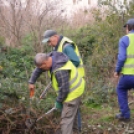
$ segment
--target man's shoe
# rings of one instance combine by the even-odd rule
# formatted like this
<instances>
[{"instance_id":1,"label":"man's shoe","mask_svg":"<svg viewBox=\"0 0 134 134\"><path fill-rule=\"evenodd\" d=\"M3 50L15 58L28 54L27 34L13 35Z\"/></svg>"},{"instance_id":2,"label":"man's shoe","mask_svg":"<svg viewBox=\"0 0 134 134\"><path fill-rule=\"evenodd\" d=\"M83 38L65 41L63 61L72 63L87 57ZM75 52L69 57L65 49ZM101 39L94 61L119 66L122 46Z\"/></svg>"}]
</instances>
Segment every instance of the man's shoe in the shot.
<instances>
[{"instance_id":1,"label":"man's shoe","mask_svg":"<svg viewBox=\"0 0 134 134\"><path fill-rule=\"evenodd\" d=\"M129 122L130 120L130 118L123 117L122 114L116 114L115 118L119 120L120 121Z\"/></svg>"}]
</instances>

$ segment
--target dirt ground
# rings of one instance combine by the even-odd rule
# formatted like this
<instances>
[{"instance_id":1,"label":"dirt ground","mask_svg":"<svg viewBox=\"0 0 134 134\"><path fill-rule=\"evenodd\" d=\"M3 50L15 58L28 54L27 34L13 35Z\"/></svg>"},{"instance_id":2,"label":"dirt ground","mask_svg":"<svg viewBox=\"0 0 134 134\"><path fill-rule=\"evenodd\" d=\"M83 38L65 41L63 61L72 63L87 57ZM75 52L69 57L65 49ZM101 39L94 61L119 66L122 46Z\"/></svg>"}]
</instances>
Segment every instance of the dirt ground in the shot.
<instances>
[{"instance_id":1,"label":"dirt ground","mask_svg":"<svg viewBox=\"0 0 134 134\"><path fill-rule=\"evenodd\" d=\"M134 98L133 91L131 91L128 96L130 111L131 109L131 120L128 122L118 121L115 117L116 114L119 113L118 105L117 101L117 97L116 95L112 96L115 98L113 104L112 103L102 104L101 106L97 107L94 108L89 106L84 112L83 110L83 122L84 120L82 127L83 127L82 132L82 134L134 134ZM84 109L83 107L82 109Z\"/></svg>"}]
</instances>

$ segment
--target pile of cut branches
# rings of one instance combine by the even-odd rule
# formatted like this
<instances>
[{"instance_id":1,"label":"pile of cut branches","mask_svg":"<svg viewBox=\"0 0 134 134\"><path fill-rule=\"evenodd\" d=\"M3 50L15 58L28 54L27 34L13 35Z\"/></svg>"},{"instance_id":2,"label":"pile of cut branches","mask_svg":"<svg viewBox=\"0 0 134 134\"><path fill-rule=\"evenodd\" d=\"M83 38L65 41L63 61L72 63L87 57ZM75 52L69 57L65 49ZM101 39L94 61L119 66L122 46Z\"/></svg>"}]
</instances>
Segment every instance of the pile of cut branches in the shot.
<instances>
[{"instance_id":1,"label":"pile of cut branches","mask_svg":"<svg viewBox=\"0 0 134 134\"><path fill-rule=\"evenodd\" d=\"M49 117L45 116L47 117L42 118L39 122L35 123L33 127L32 128L28 128L26 124L26 122L29 118L30 122L32 120L36 120L39 116L40 115L44 113L38 113L38 115L36 110L35 110L30 111L30 114L26 113L28 112L26 111L30 109L27 109L23 106L16 107L12 108L9 106L5 106L0 109L0 133L3 134L43 134L57 133L58 130L59 132L59 118L57 118L58 114L57 113L53 113L49 115ZM36 114L35 112L36 111Z\"/></svg>"}]
</instances>

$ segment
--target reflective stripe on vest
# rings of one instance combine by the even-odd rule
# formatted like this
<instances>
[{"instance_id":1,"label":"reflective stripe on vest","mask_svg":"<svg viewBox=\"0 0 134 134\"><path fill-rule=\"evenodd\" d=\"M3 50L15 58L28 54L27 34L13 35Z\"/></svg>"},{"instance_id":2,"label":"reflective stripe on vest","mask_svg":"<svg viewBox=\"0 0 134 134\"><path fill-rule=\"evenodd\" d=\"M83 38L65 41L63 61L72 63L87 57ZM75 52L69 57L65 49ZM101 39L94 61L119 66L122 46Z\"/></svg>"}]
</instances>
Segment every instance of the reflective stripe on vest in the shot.
<instances>
[{"instance_id":1,"label":"reflective stripe on vest","mask_svg":"<svg viewBox=\"0 0 134 134\"><path fill-rule=\"evenodd\" d=\"M82 78L80 78L79 82L73 87L69 89L69 92L71 92L78 88L82 82ZM75 77L70 81L69 80L69 85L72 85L74 83L78 76L78 72L77 72ZM58 94L58 91L57 92Z\"/></svg>"},{"instance_id":2,"label":"reflective stripe on vest","mask_svg":"<svg viewBox=\"0 0 134 134\"><path fill-rule=\"evenodd\" d=\"M82 82L82 78L81 78L76 86L70 89L69 88L69 93L70 93L79 87ZM58 94L58 91L55 92Z\"/></svg>"},{"instance_id":3,"label":"reflective stripe on vest","mask_svg":"<svg viewBox=\"0 0 134 134\"><path fill-rule=\"evenodd\" d=\"M81 77L76 68L71 61L68 61L65 65L60 68L55 70L54 72L53 70L52 77L52 85L56 92L57 93L58 93L59 89L57 81L55 75L56 72L60 70L70 70L70 74L69 77L70 75L69 82L69 86L70 84L69 88L69 92L67 96L67 97L64 102L67 102L72 100L82 95L84 91L85 85L84 79Z\"/></svg>"},{"instance_id":4,"label":"reflective stripe on vest","mask_svg":"<svg viewBox=\"0 0 134 134\"><path fill-rule=\"evenodd\" d=\"M127 48L127 57L121 72L123 74L127 74L134 75L134 34L132 33L131 33L127 35L129 39L129 43L130 43L128 47Z\"/></svg>"},{"instance_id":5,"label":"reflective stripe on vest","mask_svg":"<svg viewBox=\"0 0 134 134\"><path fill-rule=\"evenodd\" d=\"M78 85L76 85L69 90L69 92L71 92L78 88L82 82L82 78L80 78L79 82L76 84Z\"/></svg>"},{"instance_id":6,"label":"reflective stripe on vest","mask_svg":"<svg viewBox=\"0 0 134 134\"><path fill-rule=\"evenodd\" d=\"M128 65L124 65L125 68L134 68L134 65L130 64Z\"/></svg>"},{"instance_id":7,"label":"reflective stripe on vest","mask_svg":"<svg viewBox=\"0 0 134 134\"><path fill-rule=\"evenodd\" d=\"M127 55L127 58L134 58L134 55Z\"/></svg>"},{"instance_id":8,"label":"reflective stripe on vest","mask_svg":"<svg viewBox=\"0 0 134 134\"><path fill-rule=\"evenodd\" d=\"M57 51L59 52L63 52L63 50L64 46L62 46L66 43L64 42L72 43L70 44L74 45L76 55L79 57L80 63L78 67L77 66L78 70L78 71L82 77L85 77L85 72L82 59L81 57L77 46L73 41L66 37L63 37L58 47Z\"/></svg>"},{"instance_id":9,"label":"reflective stripe on vest","mask_svg":"<svg viewBox=\"0 0 134 134\"><path fill-rule=\"evenodd\" d=\"M74 78L69 82L70 85L74 83L74 82L77 78L78 76L78 72L76 72L76 74Z\"/></svg>"}]
</instances>

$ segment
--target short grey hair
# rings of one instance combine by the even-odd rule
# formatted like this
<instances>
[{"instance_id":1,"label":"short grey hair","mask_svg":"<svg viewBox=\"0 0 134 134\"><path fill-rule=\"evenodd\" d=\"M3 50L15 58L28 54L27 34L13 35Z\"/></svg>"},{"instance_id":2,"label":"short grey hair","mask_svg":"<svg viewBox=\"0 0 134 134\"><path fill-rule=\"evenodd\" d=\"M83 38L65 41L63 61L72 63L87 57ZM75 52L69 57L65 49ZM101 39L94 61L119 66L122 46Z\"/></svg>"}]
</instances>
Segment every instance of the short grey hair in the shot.
<instances>
[{"instance_id":1,"label":"short grey hair","mask_svg":"<svg viewBox=\"0 0 134 134\"><path fill-rule=\"evenodd\" d=\"M37 53L34 59L34 62L36 66L41 66L45 60L47 60L49 56L45 53Z\"/></svg>"}]
</instances>

